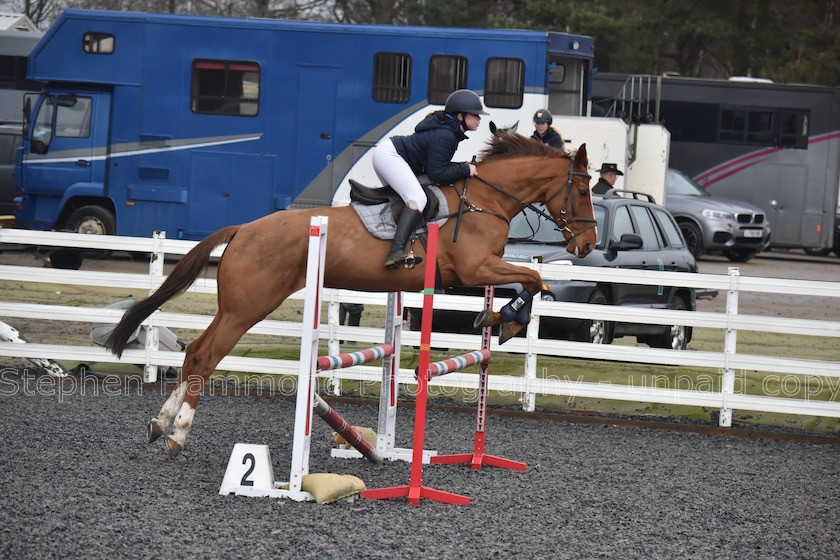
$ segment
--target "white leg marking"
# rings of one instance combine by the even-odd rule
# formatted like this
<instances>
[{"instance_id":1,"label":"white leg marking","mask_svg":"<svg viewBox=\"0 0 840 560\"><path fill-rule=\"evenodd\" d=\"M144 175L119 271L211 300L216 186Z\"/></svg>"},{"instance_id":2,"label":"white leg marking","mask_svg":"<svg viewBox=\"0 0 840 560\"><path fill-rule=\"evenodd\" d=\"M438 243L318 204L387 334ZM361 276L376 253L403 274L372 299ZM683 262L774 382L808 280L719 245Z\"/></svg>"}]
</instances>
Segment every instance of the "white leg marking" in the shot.
<instances>
[{"instance_id":1,"label":"white leg marking","mask_svg":"<svg viewBox=\"0 0 840 560\"><path fill-rule=\"evenodd\" d=\"M171 425L173 417L175 416L176 412L183 404L185 397L187 386L187 382L182 382L174 389L162 408L159 414L158 419L161 424L164 431Z\"/></svg>"},{"instance_id":2,"label":"white leg marking","mask_svg":"<svg viewBox=\"0 0 840 560\"><path fill-rule=\"evenodd\" d=\"M185 439L193 421L195 410L187 403L183 403L174 422L174 431L170 438L175 442L181 446L183 446Z\"/></svg>"}]
</instances>

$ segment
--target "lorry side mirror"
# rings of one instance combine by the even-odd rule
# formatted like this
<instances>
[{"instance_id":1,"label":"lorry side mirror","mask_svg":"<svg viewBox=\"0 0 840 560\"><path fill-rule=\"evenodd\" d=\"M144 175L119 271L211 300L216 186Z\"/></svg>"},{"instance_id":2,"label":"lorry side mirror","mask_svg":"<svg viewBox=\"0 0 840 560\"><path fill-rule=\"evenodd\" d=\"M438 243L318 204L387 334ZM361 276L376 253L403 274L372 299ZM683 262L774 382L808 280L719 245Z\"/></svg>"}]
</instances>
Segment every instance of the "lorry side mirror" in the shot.
<instances>
[{"instance_id":1,"label":"lorry side mirror","mask_svg":"<svg viewBox=\"0 0 840 560\"><path fill-rule=\"evenodd\" d=\"M33 138L30 142L30 149L31 153L40 154L46 154L48 150L48 145L44 142Z\"/></svg>"},{"instance_id":2,"label":"lorry side mirror","mask_svg":"<svg viewBox=\"0 0 840 560\"><path fill-rule=\"evenodd\" d=\"M61 107L65 107L70 108L74 107L78 101L75 95L62 95L57 98L57 105Z\"/></svg>"}]
</instances>

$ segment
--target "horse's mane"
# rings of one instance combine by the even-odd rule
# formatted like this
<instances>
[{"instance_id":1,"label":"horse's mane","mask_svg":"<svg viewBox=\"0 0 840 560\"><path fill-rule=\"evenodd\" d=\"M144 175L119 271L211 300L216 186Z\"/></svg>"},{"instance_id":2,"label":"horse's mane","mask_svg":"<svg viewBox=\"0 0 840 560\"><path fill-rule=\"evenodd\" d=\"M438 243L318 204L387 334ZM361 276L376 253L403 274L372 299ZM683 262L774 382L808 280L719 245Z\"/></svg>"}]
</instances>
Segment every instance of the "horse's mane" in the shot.
<instances>
[{"instance_id":1,"label":"horse's mane","mask_svg":"<svg viewBox=\"0 0 840 560\"><path fill-rule=\"evenodd\" d=\"M554 157L569 157L567 153L558 149L545 144L535 139L524 136L512 131L499 129L489 140L488 144L480 154L481 162L514 157L531 156Z\"/></svg>"}]
</instances>

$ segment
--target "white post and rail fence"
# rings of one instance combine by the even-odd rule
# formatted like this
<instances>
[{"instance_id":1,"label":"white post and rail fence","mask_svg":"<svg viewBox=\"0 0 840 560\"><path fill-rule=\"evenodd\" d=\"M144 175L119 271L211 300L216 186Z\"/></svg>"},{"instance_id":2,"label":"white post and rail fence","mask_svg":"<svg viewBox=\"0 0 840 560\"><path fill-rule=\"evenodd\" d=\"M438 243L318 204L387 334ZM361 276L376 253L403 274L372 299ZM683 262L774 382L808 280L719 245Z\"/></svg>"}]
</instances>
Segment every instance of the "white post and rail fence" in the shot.
<instances>
[{"instance_id":1,"label":"white post and rail fence","mask_svg":"<svg viewBox=\"0 0 840 560\"><path fill-rule=\"evenodd\" d=\"M527 335L506 341L503 352L523 355L523 375L489 375L489 390L521 395L524 411L534 411L537 395L544 395L695 406L720 410L720 426L731 426L732 409L840 418L840 362L739 353L737 332L750 331L820 337L840 338L840 321L739 314L738 294L748 292L784 294L806 297L840 298L840 282L829 282L741 276L735 267L725 275L592 268L535 263L530 265L548 279L693 287L702 290L716 290L727 300L724 313L631 308L559 302L535 301ZM151 239L0 229L0 244L76 248L151 253L149 275L0 265L0 281L28 282L147 290L154 291L162 282L164 256L186 254L196 242L166 239L161 232ZM603 345L538 338L540 317L568 316L639 323L680 325L723 330L722 345L719 351L672 350L622 345ZM144 366L144 381L156 381L159 367L181 367L184 353L158 350L155 327L202 330L209 326L212 316L156 311L142 325L149 330L144 349L126 350L120 359L101 347L48 344L33 340L26 344L0 342L0 357L90 363L130 363ZM720 375L720 391L576 381L552 372L537 372L537 355L712 369ZM385 328L339 326L338 307L341 302L386 306L386 294L327 289L322 299L329 303L327 328L322 329L321 338L326 340L331 353L336 353L340 339L376 344L384 343ZM0 318L20 318L89 323L117 323L123 310L14 302L14 293L0 295ZM828 388L819 396L800 398L748 394L737 390L735 379L737 371L753 371L764 376L788 376L801 380L820 379L819 387ZM248 357L226 356L217 368L221 371L296 376L299 361ZM346 379L374 384L381 380L380 367L357 366L319 374L336 383ZM301 338L299 322L263 320L248 333ZM484 304L481 297L436 295L435 308L479 312ZM432 346L472 349L480 347L480 335L434 333ZM477 374L460 372L443 377L437 385L453 389L475 389ZM198 278L189 292L216 293L215 278ZM406 307L422 308L422 293L404 293L403 302ZM416 385L413 369L399 369L399 384ZM404 345L419 346L420 332L404 331L402 337ZM301 291L289 299L304 299ZM221 246L213 256L221 256Z\"/></svg>"}]
</instances>

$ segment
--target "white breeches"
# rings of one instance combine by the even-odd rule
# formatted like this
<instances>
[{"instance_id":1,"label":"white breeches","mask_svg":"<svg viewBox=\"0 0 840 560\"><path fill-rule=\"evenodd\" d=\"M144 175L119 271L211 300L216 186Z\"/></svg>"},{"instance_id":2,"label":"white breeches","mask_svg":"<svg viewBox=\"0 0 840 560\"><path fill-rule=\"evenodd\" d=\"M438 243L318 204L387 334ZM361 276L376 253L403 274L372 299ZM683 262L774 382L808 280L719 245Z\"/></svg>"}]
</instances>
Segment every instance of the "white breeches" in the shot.
<instances>
[{"instance_id":1,"label":"white breeches","mask_svg":"<svg viewBox=\"0 0 840 560\"><path fill-rule=\"evenodd\" d=\"M389 185L399 194L409 208L415 208L420 211L424 210L427 200L425 194L409 165L399 154L396 150L391 139L387 139L375 147L373 152L372 161L375 172L383 186Z\"/></svg>"}]
</instances>

